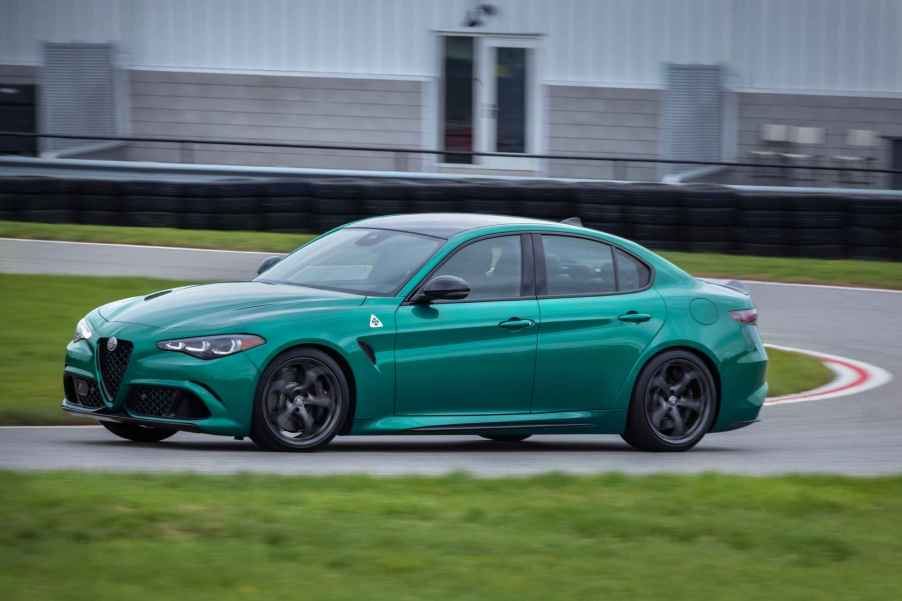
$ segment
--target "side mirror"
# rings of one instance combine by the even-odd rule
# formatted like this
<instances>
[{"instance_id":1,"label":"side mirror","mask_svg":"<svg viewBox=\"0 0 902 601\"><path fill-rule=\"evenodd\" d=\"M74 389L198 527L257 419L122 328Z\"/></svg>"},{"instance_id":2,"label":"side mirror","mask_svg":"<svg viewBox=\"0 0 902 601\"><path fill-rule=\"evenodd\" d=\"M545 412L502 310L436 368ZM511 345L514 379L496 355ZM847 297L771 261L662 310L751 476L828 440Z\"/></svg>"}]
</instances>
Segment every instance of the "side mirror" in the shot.
<instances>
[{"instance_id":1,"label":"side mirror","mask_svg":"<svg viewBox=\"0 0 902 601\"><path fill-rule=\"evenodd\" d=\"M282 257L275 256L267 258L263 261L258 269L257 276L265 272L271 268L276 264L282 260Z\"/></svg>"},{"instance_id":2,"label":"side mirror","mask_svg":"<svg viewBox=\"0 0 902 601\"><path fill-rule=\"evenodd\" d=\"M451 275L442 275L433 278L426 283L420 290L414 300L414 302L421 303L429 303L435 300L460 300L466 298L470 292L470 288L467 282L459 277Z\"/></svg>"}]
</instances>

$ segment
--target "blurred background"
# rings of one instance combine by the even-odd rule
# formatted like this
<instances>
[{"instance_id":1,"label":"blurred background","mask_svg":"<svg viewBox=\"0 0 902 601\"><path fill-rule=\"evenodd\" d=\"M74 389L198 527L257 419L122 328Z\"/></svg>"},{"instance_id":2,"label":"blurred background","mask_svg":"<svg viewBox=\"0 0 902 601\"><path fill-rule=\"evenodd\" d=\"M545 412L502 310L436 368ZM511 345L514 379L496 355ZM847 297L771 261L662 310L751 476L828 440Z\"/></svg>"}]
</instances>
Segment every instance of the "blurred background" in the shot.
<instances>
[{"instance_id":1,"label":"blurred background","mask_svg":"<svg viewBox=\"0 0 902 601\"><path fill-rule=\"evenodd\" d=\"M68 135L74 138L0 136L0 153L32 157L480 175L514 175L650 181L654 180L813 187L902 188L902 142L902 4L896 0L629 0L380 0L266 0L157 2L150 0L2 0L0 13L0 131Z\"/></svg>"}]
</instances>

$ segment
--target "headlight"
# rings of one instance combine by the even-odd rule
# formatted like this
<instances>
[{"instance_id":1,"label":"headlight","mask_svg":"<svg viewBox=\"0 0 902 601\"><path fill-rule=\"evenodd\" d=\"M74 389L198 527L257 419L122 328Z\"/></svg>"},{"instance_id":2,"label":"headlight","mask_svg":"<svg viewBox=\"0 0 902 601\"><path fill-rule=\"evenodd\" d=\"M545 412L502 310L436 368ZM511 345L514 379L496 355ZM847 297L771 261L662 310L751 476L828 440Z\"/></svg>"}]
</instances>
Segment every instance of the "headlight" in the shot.
<instances>
[{"instance_id":1,"label":"headlight","mask_svg":"<svg viewBox=\"0 0 902 601\"><path fill-rule=\"evenodd\" d=\"M158 342L157 347L162 350L166 351L181 352L202 359L212 359L235 354L266 343L260 336L239 334L241 335L223 335L180 339Z\"/></svg>"},{"instance_id":2,"label":"headlight","mask_svg":"<svg viewBox=\"0 0 902 601\"><path fill-rule=\"evenodd\" d=\"M77 324L73 338L71 342L77 342L81 340L89 340L93 336L93 332L91 328L86 319L82 318Z\"/></svg>"}]
</instances>

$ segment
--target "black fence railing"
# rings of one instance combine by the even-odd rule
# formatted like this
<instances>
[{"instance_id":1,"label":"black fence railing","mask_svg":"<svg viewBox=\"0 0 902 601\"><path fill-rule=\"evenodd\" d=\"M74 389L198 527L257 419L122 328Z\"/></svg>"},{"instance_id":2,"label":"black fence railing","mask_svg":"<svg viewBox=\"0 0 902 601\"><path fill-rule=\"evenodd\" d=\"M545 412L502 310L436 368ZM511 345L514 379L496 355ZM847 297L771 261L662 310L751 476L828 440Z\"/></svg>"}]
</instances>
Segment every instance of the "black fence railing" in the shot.
<instances>
[{"instance_id":1,"label":"black fence railing","mask_svg":"<svg viewBox=\"0 0 902 601\"><path fill-rule=\"evenodd\" d=\"M317 144L268 141L232 140L185 138L165 138L141 136L119 136L72 134L62 134L0 131L0 138L6 136L39 139L51 139L99 142L175 144L183 147L209 145L213 146L258 147L305 150L392 153L396 155L423 155L465 157L493 157L606 163L614 166L615 179L628 179L624 177L615 177L618 173L625 174L624 167L629 164L688 166L697 167L722 167L726 169L754 169L778 174L793 170L812 172L827 172L853 174L888 175L897 178L902 177L902 170L896 170L862 166L854 167L794 162L763 163L738 161L719 161L610 156L559 154L550 153L536 154L444 150L403 147ZM182 156L189 154L183 151Z\"/></svg>"}]
</instances>

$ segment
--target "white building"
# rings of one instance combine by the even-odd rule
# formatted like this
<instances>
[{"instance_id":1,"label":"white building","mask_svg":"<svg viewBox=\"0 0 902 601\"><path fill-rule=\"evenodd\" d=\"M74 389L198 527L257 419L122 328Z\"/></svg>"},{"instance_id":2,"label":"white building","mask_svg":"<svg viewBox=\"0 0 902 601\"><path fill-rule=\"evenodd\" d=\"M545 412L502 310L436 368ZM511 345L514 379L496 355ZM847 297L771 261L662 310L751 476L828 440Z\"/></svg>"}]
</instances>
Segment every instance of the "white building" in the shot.
<instances>
[{"instance_id":1,"label":"white building","mask_svg":"<svg viewBox=\"0 0 902 601\"><path fill-rule=\"evenodd\" d=\"M488 11L469 0L0 0L0 84L38 83L43 131L96 132L108 129L137 136L278 141L301 143L560 154L717 159L748 158L766 124L812 127L824 131L809 153L824 156L871 152L881 165L902 167L902 152L892 153L893 137L902 137L902 0L484 0ZM567 176L611 176L611 165L483 156L466 165L444 155L411 158L388 153L199 146L192 149L194 162L358 168L525 172ZM85 69L97 68L70 48L46 43L111 43L128 79L115 95L116 119L85 113ZM179 160L172 145L132 144L121 152L133 160ZM867 130L880 136L873 148L849 148L849 130ZM633 165L625 175L633 178L654 176L654 167Z\"/></svg>"}]
</instances>

